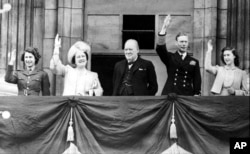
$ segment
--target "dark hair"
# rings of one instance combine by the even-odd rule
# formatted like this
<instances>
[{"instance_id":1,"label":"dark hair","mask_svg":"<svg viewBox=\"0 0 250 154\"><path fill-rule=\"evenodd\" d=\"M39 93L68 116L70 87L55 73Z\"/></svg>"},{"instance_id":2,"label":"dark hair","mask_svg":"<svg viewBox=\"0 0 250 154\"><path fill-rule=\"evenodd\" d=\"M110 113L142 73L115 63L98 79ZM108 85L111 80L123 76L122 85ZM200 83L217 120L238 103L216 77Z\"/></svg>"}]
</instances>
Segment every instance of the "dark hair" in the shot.
<instances>
[{"instance_id":1,"label":"dark hair","mask_svg":"<svg viewBox=\"0 0 250 154\"><path fill-rule=\"evenodd\" d=\"M37 64L38 63L41 56L40 55L37 48L33 47L27 47L24 51L24 52L21 56L21 61L24 61L24 57L26 52L31 53L35 58L35 64Z\"/></svg>"},{"instance_id":2,"label":"dark hair","mask_svg":"<svg viewBox=\"0 0 250 154\"><path fill-rule=\"evenodd\" d=\"M75 64L75 54L72 58L72 59L71 63L74 64ZM87 62L88 60L88 55L85 51L84 53L86 56Z\"/></svg>"},{"instance_id":3,"label":"dark hair","mask_svg":"<svg viewBox=\"0 0 250 154\"><path fill-rule=\"evenodd\" d=\"M175 40L177 41L178 37L183 36L187 36L188 38L188 34L184 32L179 32L176 36Z\"/></svg>"},{"instance_id":4,"label":"dark hair","mask_svg":"<svg viewBox=\"0 0 250 154\"><path fill-rule=\"evenodd\" d=\"M221 52L221 59L224 65L225 64L226 64L224 60L224 52L227 50L233 51L232 52L235 57L234 62L235 66L239 66L239 57L235 49L236 48L228 47L224 47Z\"/></svg>"}]
</instances>

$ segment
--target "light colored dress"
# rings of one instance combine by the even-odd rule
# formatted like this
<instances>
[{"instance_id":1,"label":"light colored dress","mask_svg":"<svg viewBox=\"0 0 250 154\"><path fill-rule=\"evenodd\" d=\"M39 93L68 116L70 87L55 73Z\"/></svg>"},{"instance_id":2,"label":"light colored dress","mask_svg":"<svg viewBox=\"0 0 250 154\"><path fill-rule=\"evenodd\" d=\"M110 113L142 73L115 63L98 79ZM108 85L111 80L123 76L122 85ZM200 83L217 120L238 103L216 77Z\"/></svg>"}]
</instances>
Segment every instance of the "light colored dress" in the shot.
<instances>
[{"instance_id":1,"label":"light colored dress","mask_svg":"<svg viewBox=\"0 0 250 154\"><path fill-rule=\"evenodd\" d=\"M230 88L234 88L235 90L235 95L241 95L243 87L243 81L244 71L236 67L235 67L232 69L230 69L225 66L214 66L213 68L215 71L216 78L215 78L211 91L212 93L217 94L224 96L226 96L231 95L228 93L228 89Z\"/></svg>"},{"instance_id":2,"label":"light colored dress","mask_svg":"<svg viewBox=\"0 0 250 154\"><path fill-rule=\"evenodd\" d=\"M243 79L245 72L237 67L230 68L227 66L212 66L211 61L211 52L207 52L206 54L205 61L205 67L206 71L216 76L212 87L211 90L212 93L216 95L227 96L231 94L228 91L229 88L233 88L235 91L235 95L243 95L244 90L243 85Z\"/></svg>"},{"instance_id":3,"label":"light colored dress","mask_svg":"<svg viewBox=\"0 0 250 154\"><path fill-rule=\"evenodd\" d=\"M92 95L98 96L102 96L103 90L101 86L100 82L98 78L98 74L94 72L92 72L86 69L83 72L81 69L81 71L68 65L63 65L61 61L58 59L54 60L53 57L50 62L50 68L55 74L64 76L64 85L63 96L71 95L86 96L94 96ZM92 89L92 88L95 83L96 87L95 89Z\"/></svg>"},{"instance_id":4,"label":"light colored dress","mask_svg":"<svg viewBox=\"0 0 250 154\"><path fill-rule=\"evenodd\" d=\"M247 96L249 96L250 94L249 95L250 85L250 77L249 70L246 70L243 77L243 88L242 95Z\"/></svg>"}]
</instances>

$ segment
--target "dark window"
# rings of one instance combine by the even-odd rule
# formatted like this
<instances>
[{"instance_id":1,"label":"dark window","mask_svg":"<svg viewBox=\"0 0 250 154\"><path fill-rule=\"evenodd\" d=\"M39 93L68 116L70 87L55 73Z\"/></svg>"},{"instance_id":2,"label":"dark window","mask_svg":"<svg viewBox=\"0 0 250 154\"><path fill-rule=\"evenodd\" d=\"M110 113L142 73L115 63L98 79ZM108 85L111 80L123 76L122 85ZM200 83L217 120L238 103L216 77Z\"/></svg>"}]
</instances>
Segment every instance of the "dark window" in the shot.
<instances>
[{"instance_id":1,"label":"dark window","mask_svg":"<svg viewBox=\"0 0 250 154\"><path fill-rule=\"evenodd\" d=\"M155 16L153 15L123 15L123 26L122 45L124 49L124 43L129 39L134 39L138 41L140 49L154 49L155 30Z\"/></svg>"},{"instance_id":2,"label":"dark window","mask_svg":"<svg viewBox=\"0 0 250 154\"><path fill-rule=\"evenodd\" d=\"M101 83L101 85L104 91L103 94L105 96L110 96L112 95L113 87L112 82L114 67L116 63L117 62L125 58L124 57L123 55L92 55L91 60L91 71L97 72L98 74L99 79Z\"/></svg>"}]
</instances>

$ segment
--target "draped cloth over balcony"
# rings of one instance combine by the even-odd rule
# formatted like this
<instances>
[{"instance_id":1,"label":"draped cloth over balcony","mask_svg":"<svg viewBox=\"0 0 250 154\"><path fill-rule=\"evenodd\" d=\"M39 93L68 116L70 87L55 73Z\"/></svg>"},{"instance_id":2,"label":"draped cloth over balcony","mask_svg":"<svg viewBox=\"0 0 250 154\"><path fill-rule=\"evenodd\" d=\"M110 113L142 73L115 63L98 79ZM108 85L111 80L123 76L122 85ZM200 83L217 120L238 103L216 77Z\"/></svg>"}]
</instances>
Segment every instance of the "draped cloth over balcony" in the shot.
<instances>
[{"instance_id":1,"label":"draped cloth over balcony","mask_svg":"<svg viewBox=\"0 0 250 154\"><path fill-rule=\"evenodd\" d=\"M219 96L215 97L209 96L196 97L178 96L174 99L169 99L169 96L127 97L53 97L49 96L39 97L26 97L18 96L16 97L0 97L0 111L8 110L11 114L10 119L3 119L0 115L0 154L18 153L37 154L41 153L62 154L71 146L77 149L83 154L144 154L161 153L172 146L174 144L169 137L173 102L175 105L174 110L177 133L177 145L191 153L201 154L202 153L213 154L217 153L224 154L229 154L229 141L230 137L249 137L249 97L225 97ZM71 107L73 121L74 141L67 142L67 133L71 112L70 114Z\"/></svg>"}]
</instances>

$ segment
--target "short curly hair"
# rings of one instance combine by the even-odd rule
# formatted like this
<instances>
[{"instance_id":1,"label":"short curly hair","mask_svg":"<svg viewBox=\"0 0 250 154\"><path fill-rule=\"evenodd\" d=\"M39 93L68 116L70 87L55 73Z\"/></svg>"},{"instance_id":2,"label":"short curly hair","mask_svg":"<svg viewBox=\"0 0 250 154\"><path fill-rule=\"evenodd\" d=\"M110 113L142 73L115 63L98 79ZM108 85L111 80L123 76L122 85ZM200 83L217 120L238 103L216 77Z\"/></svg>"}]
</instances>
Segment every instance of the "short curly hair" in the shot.
<instances>
[{"instance_id":1,"label":"short curly hair","mask_svg":"<svg viewBox=\"0 0 250 154\"><path fill-rule=\"evenodd\" d=\"M221 59L224 65L225 64L226 64L224 60L224 52L227 50L232 51L232 53L235 57L234 62L235 66L239 66L239 57L238 53L237 53L235 48L231 47L224 47L221 51Z\"/></svg>"},{"instance_id":2,"label":"short curly hair","mask_svg":"<svg viewBox=\"0 0 250 154\"><path fill-rule=\"evenodd\" d=\"M35 58L35 64L37 64L38 63L40 58L41 58L41 55L39 53L37 48L33 47L27 47L24 51L22 55L21 56L21 61L25 62L24 61L24 57L26 52L31 53Z\"/></svg>"},{"instance_id":3,"label":"short curly hair","mask_svg":"<svg viewBox=\"0 0 250 154\"><path fill-rule=\"evenodd\" d=\"M74 64L76 64L75 59L75 54L72 58L72 59L71 63ZM87 52L82 52L85 54L87 60L88 62L88 56Z\"/></svg>"}]
</instances>

